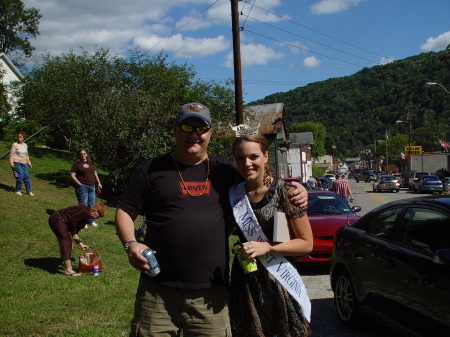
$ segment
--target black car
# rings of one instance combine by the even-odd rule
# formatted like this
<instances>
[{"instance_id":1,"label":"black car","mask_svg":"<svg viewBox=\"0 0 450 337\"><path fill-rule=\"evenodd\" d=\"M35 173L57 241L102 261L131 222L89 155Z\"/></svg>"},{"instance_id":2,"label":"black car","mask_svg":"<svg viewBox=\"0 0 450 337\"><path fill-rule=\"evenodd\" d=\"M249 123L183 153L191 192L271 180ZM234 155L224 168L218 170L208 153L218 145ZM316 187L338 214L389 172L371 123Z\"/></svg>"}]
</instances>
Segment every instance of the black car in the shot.
<instances>
[{"instance_id":1,"label":"black car","mask_svg":"<svg viewBox=\"0 0 450 337\"><path fill-rule=\"evenodd\" d=\"M351 225L340 228L336 234L330 261L330 275L336 309L340 321L348 326L360 325L364 320L361 316L368 315L382 322L399 334L409 336L450 336L450 195L419 198L410 198L392 202L381 206L370 212Z\"/></svg>"}]
</instances>

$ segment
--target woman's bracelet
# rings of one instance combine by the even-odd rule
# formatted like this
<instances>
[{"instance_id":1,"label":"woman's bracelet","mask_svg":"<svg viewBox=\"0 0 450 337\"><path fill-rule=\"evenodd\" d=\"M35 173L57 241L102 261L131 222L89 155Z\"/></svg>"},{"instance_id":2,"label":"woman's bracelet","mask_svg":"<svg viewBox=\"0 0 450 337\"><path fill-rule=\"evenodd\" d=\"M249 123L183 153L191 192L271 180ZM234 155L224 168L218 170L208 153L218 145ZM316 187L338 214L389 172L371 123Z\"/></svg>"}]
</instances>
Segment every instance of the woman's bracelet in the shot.
<instances>
[{"instance_id":1,"label":"woman's bracelet","mask_svg":"<svg viewBox=\"0 0 450 337\"><path fill-rule=\"evenodd\" d=\"M82 241L79 239L78 239L73 240L78 244L80 244Z\"/></svg>"}]
</instances>

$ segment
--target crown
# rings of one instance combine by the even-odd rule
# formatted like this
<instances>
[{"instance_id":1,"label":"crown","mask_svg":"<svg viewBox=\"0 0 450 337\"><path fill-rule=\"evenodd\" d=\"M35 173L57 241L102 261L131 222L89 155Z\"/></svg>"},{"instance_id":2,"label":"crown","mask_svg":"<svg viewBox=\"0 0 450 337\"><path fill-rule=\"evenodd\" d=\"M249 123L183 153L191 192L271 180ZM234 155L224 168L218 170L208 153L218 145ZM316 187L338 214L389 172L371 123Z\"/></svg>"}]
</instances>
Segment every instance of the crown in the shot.
<instances>
[{"instance_id":1,"label":"crown","mask_svg":"<svg viewBox=\"0 0 450 337\"><path fill-rule=\"evenodd\" d=\"M260 125L260 122L250 122L248 118L247 119L247 123L235 126L230 125L231 128L235 134L235 137L240 137L248 135L254 135L258 134Z\"/></svg>"}]
</instances>

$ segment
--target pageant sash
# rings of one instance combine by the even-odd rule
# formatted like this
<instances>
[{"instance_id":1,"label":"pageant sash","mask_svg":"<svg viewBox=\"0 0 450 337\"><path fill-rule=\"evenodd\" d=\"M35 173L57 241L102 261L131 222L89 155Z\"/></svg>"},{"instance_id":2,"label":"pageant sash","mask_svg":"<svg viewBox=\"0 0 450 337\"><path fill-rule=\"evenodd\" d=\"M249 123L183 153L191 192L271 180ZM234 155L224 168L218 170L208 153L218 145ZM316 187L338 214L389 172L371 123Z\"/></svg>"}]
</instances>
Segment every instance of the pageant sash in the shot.
<instances>
[{"instance_id":1,"label":"pageant sash","mask_svg":"<svg viewBox=\"0 0 450 337\"><path fill-rule=\"evenodd\" d=\"M295 268L288 262L284 256L274 253L268 253L257 257L261 263L295 299L301 307L305 317L310 323L311 309L311 304L304 285L300 276ZM244 188L245 182L235 186L231 187L229 193L230 202L233 209L233 214L237 224L248 241L268 242L269 241L258 222L249 202Z\"/></svg>"}]
</instances>

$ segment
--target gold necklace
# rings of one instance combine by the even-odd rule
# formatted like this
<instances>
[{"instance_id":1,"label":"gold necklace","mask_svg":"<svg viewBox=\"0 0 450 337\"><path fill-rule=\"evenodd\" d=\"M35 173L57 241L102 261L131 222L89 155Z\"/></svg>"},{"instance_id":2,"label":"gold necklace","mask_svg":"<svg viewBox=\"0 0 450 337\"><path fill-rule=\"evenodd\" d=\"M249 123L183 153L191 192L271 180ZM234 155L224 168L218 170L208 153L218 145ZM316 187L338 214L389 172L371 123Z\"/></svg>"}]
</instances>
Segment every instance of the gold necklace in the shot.
<instances>
[{"instance_id":1,"label":"gold necklace","mask_svg":"<svg viewBox=\"0 0 450 337\"><path fill-rule=\"evenodd\" d=\"M206 172L206 179L202 192L198 193L200 194L195 195L190 192L186 184L183 179L180 171L174 154L173 156L176 166L179 176L184 187L188 194L193 197L198 197L202 195L203 195L207 188L208 184L209 170L209 166L210 164L208 154L206 156L207 163Z\"/></svg>"}]
</instances>

